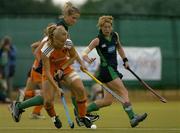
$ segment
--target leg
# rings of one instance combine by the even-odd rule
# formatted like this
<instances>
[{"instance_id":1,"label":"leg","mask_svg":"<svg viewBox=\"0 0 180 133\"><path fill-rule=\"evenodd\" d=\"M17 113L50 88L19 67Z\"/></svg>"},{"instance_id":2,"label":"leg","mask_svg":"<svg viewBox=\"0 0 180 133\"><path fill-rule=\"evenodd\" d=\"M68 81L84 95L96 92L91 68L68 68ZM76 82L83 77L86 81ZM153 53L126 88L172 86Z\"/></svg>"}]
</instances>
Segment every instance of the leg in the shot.
<instances>
[{"instance_id":1,"label":"leg","mask_svg":"<svg viewBox=\"0 0 180 133\"><path fill-rule=\"evenodd\" d=\"M35 94L34 90L36 89L39 82L38 83L32 82L32 77L31 79L30 75L28 75L28 79L26 83L26 86L25 93L20 93L20 96L18 97L18 101L21 101L21 103L19 102L13 102L10 107L11 112L13 117L16 122L19 122L20 121L20 117L25 108L26 108L37 105L43 105L43 100L42 96L37 96L32 98L25 101L22 100L24 100L24 96L28 96L31 97L35 95Z\"/></svg>"},{"instance_id":2,"label":"leg","mask_svg":"<svg viewBox=\"0 0 180 133\"><path fill-rule=\"evenodd\" d=\"M53 86L48 82L50 81L46 80L42 82L42 94L44 98L44 107L46 110L48 114L51 118L56 128L61 128L62 126L62 124L60 120L56 114L55 110L54 109L54 102L53 104L54 100L55 92L54 93Z\"/></svg>"},{"instance_id":3,"label":"leg","mask_svg":"<svg viewBox=\"0 0 180 133\"><path fill-rule=\"evenodd\" d=\"M112 95L105 91L104 94L104 95L103 99L99 99L95 101L88 105L87 110L88 113L95 111L97 111L101 108L108 106L110 106L112 103L113 99Z\"/></svg>"},{"instance_id":4,"label":"leg","mask_svg":"<svg viewBox=\"0 0 180 133\"><path fill-rule=\"evenodd\" d=\"M86 114L86 95L84 87L82 81L80 79L76 79L72 81L70 85L71 85L71 87L73 90L74 94L76 98L77 106L79 114L80 117L84 117Z\"/></svg>"},{"instance_id":5,"label":"leg","mask_svg":"<svg viewBox=\"0 0 180 133\"><path fill-rule=\"evenodd\" d=\"M92 124L92 123L88 117L86 117L86 93L82 82L76 72L72 72L72 73L64 77L65 80L70 86L74 91L73 92L75 93L78 109L78 116L80 117L80 121L84 123L84 124L87 128L91 128Z\"/></svg>"},{"instance_id":6,"label":"leg","mask_svg":"<svg viewBox=\"0 0 180 133\"><path fill-rule=\"evenodd\" d=\"M107 83L107 86L112 89L112 90L116 92L122 97L123 97L125 102L123 103L122 104L125 111L127 113L130 120L131 126L133 127L137 126L139 122L143 121L147 116L147 114L145 113L142 115L136 115L133 110L132 107L132 106L129 99L128 92L123 83L121 79L119 78L117 78L112 81Z\"/></svg>"},{"instance_id":7,"label":"leg","mask_svg":"<svg viewBox=\"0 0 180 133\"><path fill-rule=\"evenodd\" d=\"M64 79L65 83L71 88L71 95L72 93L75 97L77 105L78 110L78 112L81 104L80 103L83 103L82 105L83 106L84 106L79 113L80 113L80 116L85 116L86 112L86 106L85 108L86 99L86 94L82 81L80 79L79 75L75 72L71 72L71 73L65 76ZM85 101L84 104L83 102L84 101ZM79 102L79 105L78 103Z\"/></svg>"},{"instance_id":8,"label":"leg","mask_svg":"<svg viewBox=\"0 0 180 133\"><path fill-rule=\"evenodd\" d=\"M24 109L32 106L39 105L43 105L43 97L41 96L36 96L32 98L22 102L21 103L19 102L14 101L10 106L10 108L9 106L13 119L16 121L14 122L19 122L20 120L20 118L23 111L24 113Z\"/></svg>"},{"instance_id":9,"label":"leg","mask_svg":"<svg viewBox=\"0 0 180 133\"><path fill-rule=\"evenodd\" d=\"M28 77L26 84L26 86L24 90L20 90L20 92L19 96L17 100L20 102L25 101L23 100L28 99L34 97L36 95L40 95L40 90L38 89L42 88L41 86L41 82L33 82L31 77ZM34 107L34 109L31 115L30 116L31 119L43 119L46 117L40 114L41 110L43 107L41 104L40 106L38 106Z\"/></svg>"},{"instance_id":10,"label":"leg","mask_svg":"<svg viewBox=\"0 0 180 133\"><path fill-rule=\"evenodd\" d=\"M17 98L17 101L21 102L25 100L26 99L28 99L34 96L35 96L35 90L37 86L37 84L33 82L32 83L31 77L28 77L27 82L26 80L26 85L25 89L21 91L21 89L19 95Z\"/></svg>"},{"instance_id":11,"label":"leg","mask_svg":"<svg viewBox=\"0 0 180 133\"><path fill-rule=\"evenodd\" d=\"M70 87L71 86L66 83L68 82L64 82L63 80L59 83L64 85L62 86L64 86L70 90L71 94L71 101L74 107L74 112L78 114L78 108L76 98L76 93L74 89ZM66 76L66 81L68 79ZM68 81L71 82L71 80Z\"/></svg>"},{"instance_id":12,"label":"leg","mask_svg":"<svg viewBox=\"0 0 180 133\"><path fill-rule=\"evenodd\" d=\"M45 119L45 116L41 114L41 111L43 107L43 105L39 105L41 106L35 106L32 112L29 117L32 119Z\"/></svg>"},{"instance_id":13,"label":"leg","mask_svg":"<svg viewBox=\"0 0 180 133\"><path fill-rule=\"evenodd\" d=\"M45 119L45 116L41 114L41 110L42 110L44 106L40 105L38 106L36 106L34 107L32 112L29 117L32 119ZM37 83L36 86L36 90L34 90L34 91L35 94L33 94L37 96L42 94L40 94L41 92L41 90L40 90L42 87L41 83Z\"/></svg>"},{"instance_id":14,"label":"leg","mask_svg":"<svg viewBox=\"0 0 180 133\"><path fill-rule=\"evenodd\" d=\"M76 98L76 92L73 92L76 90L72 89L71 90L71 100L74 107L74 111L75 109L78 114L78 108Z\"/></svg>"}]
</instances>

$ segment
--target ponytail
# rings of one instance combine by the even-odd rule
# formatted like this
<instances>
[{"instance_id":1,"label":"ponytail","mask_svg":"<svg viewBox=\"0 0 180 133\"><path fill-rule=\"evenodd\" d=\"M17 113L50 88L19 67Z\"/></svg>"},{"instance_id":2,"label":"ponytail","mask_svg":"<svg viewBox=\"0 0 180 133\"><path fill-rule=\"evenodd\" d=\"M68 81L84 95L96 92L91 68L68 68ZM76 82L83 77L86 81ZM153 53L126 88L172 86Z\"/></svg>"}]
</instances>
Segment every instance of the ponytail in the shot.
<instances>
[{"instance_id":1,"label":"ponytail","mask_svg":"<svg viewBox=\"0 0 180 133\"><path fill-rule=\"evenodd\" d=\"M49 40L52 42L54 34L54 32L57 27L54 23L53 25L48 26L46 29L46 35L47 35Z\"/></svg>"},{"instance_id":2,"label":"ponytail","mask_svg":"<svg viewBox=\"0 0 180 133\"><path fill-rule=\"evenodd\" d=\"M74 6L73 5L71 2L66 2L66 3L63 8L63 15L65 16L69 16L77 13L80 14L80 13L79 9Z\"/></svg>"}]
</instances>

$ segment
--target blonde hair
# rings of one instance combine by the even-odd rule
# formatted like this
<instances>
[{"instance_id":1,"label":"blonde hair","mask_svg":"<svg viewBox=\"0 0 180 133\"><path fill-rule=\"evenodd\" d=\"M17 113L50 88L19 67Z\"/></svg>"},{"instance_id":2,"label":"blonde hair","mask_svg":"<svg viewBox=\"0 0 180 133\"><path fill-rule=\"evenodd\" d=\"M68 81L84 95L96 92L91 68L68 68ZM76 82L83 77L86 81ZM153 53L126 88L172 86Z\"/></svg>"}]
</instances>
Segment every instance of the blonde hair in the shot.
<instances>
[{"instance_id":1,"label":"blonde hair","mask_svg":"<svg viewBox=\"0 0 180 133\"><path fill-rule=\"evenodd\" d=\"M80 13L79 9L74 6L73 5L71 2L66 2L63 8L63 14L64 16L68 16L73 15L77 13L77 14L81 14Z\"/></svg>"},{"instance_id":2,"label":"blonde hair","mask_svg":"<svg viewBox=\"0 0 180 133\"><path fill-rule=\"evenodd\" d=\"M64 32L66 32L65 28L62 26L58 26L54 24L50 26L48 26L46 31L47 31L48 40L51 46L52 44L53 47L57 47L56 43L55 45L54 43L54 39L59 39L59 35L60 35Z\"/></svg>"},{"instance_id":3,"label":"blonde hair","mask_svg":"<svg viewBox=\"0 0 180 133\"><path fill-rule=\"evenodd\" d=\"M49 39L52 43L53 40L54 32L57 27L57 25L55 24L51 24L53 25L48 26L45 31L47 31L45 33L48 37L48 41Z\"/></svg>"},{"instance_id":4,"label":"blonde hair","mask_svg":"<svg viewBox=\"0 0 180 133\"><path fill-rule=\"evenodd\" d=\"M48 31L47 30L49 29L47 28L53 25L57 25L54 23L49 23L45 29L44 30L44 35L47 36L48 36Z\"/></svg>"},{"instance_id":5,"label":"blonde hair","mask_svg":"<svg viewBox=\"0 0 180 133\"><path fill-rule=\"evenodd\" d=\"M112 26L113 22L113 17L111 16L103 16L99 17L99 18L98 22L97 27L99 27L99 29L105 24L103 23L107 23L106 22L111 24Z\"/></svg>"}]
</instances>

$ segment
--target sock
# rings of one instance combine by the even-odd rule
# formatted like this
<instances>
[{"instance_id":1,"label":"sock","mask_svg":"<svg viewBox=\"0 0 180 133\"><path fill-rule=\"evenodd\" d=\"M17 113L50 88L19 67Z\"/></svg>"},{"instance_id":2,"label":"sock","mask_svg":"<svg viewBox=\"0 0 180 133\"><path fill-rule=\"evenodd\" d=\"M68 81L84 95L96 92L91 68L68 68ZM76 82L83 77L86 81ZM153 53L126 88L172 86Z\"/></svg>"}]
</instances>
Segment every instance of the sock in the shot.
<instances>
[{"instance_id":1,"label":"sock","mask_svg":"<svg viewBox=\"0 0 180 133\"><path fill-rule=\"evenodd\" d=\"M52 122L56 122L56 116L52 116L51 118Z\"/></svg>"},{"instance_id":2,"label":"sock","mask_svg":"<svg viewBox=\"0 0 180 133\"><path fill-rule=\"evenodd\" d=\"M36 96L34 97L29 99L17 104L17 107L20 109L24 109L32 106L39 105L43 105L43 103L44 101L42 96Z\"/></svg>"},{"instance_id":3,"label":"sock","mask_svg":"<svg viewBox=\"0 0 180 133\"><path fill-rule=\"evenodd\" d=\"M71 100L73 105L77 112L78 114L78 107L76 99L73 95L71 98Z\"/></svg>"},{"instance_id":4,"label":"sock","mask_svg":"<svg viewBox=\"0 0 180 133\"><path fill-rule=\"evenodd\" d=\"M128 116L130 120L134 118L135 114L133 111L131 103L127 102L126 101L123 105L123 107Z\"/></svg>"},{"instance_id":5,"label":"sock","mask_svg":"<svg viewBox=\"0 0 180 133\"><path fill-rule=\"evenodd\" d=\"M48 104L43 107L45 108L47 112L50 117L55 117L56 115L56 113L54 109L54 105L50 104Z\"/></svg>"},{"instance_id":6,"label":"sock","mask_svg":"<svg viewBox=\"0 0 180 133\"><path fill-rule=\"evenodd\" d=\"M40 115L41 110L43 107L43 105L39 105L41 106L35 106L33 110L32 114L36 114Z\"/></svg>"},{"instance_id":7,"label":"sock","mask_svg":"<svg viewBox=\"0 0 180 133\"><path fill-rule=\"evenodd\" d=\"M95 102L91 103L90 105L88 105L87 109L87 113L93 112L94 111L98 111L99 109L99 108Z\"/></svg>"},{"instance_id":8,"label":"sock","mask_svg":"<svg viewBox=\"0 0 180 133\"><path fill-rule=\"evenodd\" d=\"M84 101L77 101L78 111L79 117L85 117L86 113L86 100L82 100Z\"/></svg>"},{"instance_id":9,"label":"sock","mask_svg":"<svg viewBox=\"0 0 180 133\"><path fill-rule=\"evenodd\" d=\"M16 101L20 102L24 101L24 96L25 98L24 94L24 90L19 90L18 97L17 95Z\"/></svg>"}]
</instances>

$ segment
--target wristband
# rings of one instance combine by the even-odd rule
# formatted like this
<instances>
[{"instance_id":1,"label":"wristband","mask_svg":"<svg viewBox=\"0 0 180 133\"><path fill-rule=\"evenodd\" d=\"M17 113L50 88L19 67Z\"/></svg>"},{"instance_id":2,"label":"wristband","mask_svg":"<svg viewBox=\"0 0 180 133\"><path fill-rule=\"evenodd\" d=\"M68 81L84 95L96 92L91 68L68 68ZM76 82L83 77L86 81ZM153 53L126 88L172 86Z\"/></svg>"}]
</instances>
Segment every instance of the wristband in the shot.
<instances>
[{"instance_id":1,"label":"wristband","mask_svg":"<svg viewBox=\"0 0 180 133\"><path fill-rule=\"evenodd\" d=\"M125 58L123 58L123 62L126 63L124 62L128 62L128 60L125 56Z\"/></svg>"}]
</instances>

